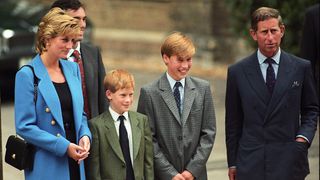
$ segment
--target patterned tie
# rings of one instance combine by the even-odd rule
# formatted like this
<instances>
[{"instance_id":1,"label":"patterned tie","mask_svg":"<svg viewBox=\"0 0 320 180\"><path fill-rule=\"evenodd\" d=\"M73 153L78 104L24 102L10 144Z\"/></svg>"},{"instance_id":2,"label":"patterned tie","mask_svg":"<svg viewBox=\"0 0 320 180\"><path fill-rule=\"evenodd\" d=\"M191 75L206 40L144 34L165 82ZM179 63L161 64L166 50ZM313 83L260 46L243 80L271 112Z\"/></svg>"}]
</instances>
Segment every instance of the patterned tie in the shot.
<instances>
[{"instance_id":1,"label":"patterned tie","mask_svg":"<svg viewBox=\"0 0 320 180\"><path fill-rule=\"evenodd\" d=\"M124 124L125 117L121 115L118 119L120 120L119 133L119 140L122 152L125 160L126 166L126 180L134 180L134 173L130 156L129 143L128 137L125 125Z\"/></svg>"},{"instance_id":2,"label":"patterned tie","mask_svg":"<svg viewBox=\"0 0 320 180\"><path fill-rule=\"evenodd\" d=\"M264 63L268 63L268 67L266 73L266 84L268 89L271 95L273 92L273 91L276 81L275 74L272 64L276 62L271 58L267 58L264 62Z\"/></svg>"},{"instance_id":3,"label":"patterned tie","mask_svg":"<svg viewBox=\"0 0 320 180\"><path fill-rule=\"evenodd\" d=\"M74 58L74 62L78 63L81 75L82 85L82 89L84 101L84 110L87 115L87 118L90 119L91 117L88 101L87 93L86 89L86 85L85 81L84 72L83 62L80 55L79 51L75 50L74 50L72 55L75 59Z\"/></svg>"},{"instance_id":4,"label":"patterned tie","mask_svg":"<svg viewBox=\"0 0 320 180\"><path fill-rule=\"evenodd\" d=\"M174 92L173 94L176 101L179 112L179 115L181 115L181 99L180 94L179 87L182 86L181 82L177 81L174 86Z\"/></svg>"}]
</instances>

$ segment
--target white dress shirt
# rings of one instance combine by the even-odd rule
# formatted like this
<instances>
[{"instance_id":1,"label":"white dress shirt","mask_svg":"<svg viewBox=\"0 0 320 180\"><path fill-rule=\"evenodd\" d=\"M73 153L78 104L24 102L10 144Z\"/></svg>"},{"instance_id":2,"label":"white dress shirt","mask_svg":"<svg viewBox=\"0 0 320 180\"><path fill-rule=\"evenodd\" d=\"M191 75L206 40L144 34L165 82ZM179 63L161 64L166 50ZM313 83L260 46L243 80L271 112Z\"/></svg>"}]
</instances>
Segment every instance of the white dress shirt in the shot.
<instances>
[{"instance_id":1,"label":"white dress shirt","mask_svg":"<svg viewBox=\"0 0 320 180\"><path fill-rule=\"evenodd\" d=\"M180 103L181 111L182 113L183 111L183 105L184 101L183 103L184 95L185 79L184 77L183 80L182 78L179 82L181 83L183 85L179 87L180 96L180 100L181 104ZM178 81L174 80L168 73L166 73L167 77L168 80L171 88L172 92L174 92L174 86L177 81L178 83Z\"/></svg>"},{"instance_id":2,"label":"white dress shirt","mask_svg":"<svg viewBox=\"0 0 320 180\"><path fill-rule=\"evenodd\" d=\"M123 114L119 114L112 109L110 105L109 107L109 111L114 121L115 126L118 137L119 137L119 129L120 123L119 116L123 115L125 117L124 124L125 127L127 132L129 142L130 156L132 164L133 167L133 148L132 133L130 120L128 114L128 112L124 112Z\"/></svg>"}]
</instances>

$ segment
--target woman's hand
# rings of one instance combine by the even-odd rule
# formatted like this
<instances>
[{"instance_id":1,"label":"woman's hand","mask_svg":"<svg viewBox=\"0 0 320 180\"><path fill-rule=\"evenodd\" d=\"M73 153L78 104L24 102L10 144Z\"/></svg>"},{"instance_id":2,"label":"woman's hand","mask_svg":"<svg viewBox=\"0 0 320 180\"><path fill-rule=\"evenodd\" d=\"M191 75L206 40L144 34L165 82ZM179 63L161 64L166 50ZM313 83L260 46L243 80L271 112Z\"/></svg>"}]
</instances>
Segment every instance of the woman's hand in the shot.
<instances>
[{"instance_id":1,"label":"woman's hand","mask_svg":"<svg viewBox=\"0 0 320 180\"><path fill-rule=\"evenodd\" d=\"M88 157L90 148L90 140L88 136L83 136L79 141L79 146L83 148L85 150L82 152L84 155L84 156L78 160L78 164L79 163L83 160Z\"/></svg>"}]
</instances>

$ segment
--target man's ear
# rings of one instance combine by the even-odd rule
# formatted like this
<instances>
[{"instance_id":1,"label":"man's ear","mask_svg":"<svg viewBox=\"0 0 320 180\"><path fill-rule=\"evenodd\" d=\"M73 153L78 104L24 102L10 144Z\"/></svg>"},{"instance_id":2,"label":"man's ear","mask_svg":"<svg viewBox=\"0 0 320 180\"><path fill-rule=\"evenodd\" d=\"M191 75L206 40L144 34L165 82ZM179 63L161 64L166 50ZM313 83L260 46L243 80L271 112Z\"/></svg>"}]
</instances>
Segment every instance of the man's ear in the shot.
<instances>
[{"instance_id":1,"label":"man's ear","mask_svg":"<svg viewBox=\"0 0 320 180\"><path fill-rule=\"evenodd\" d=\"M163 60L166 65L169 63L170 59L170 57L169 57L165 54L163 54L162 57Z\"/></svg>"},{"instance_id":2,"label":"man's ear","mask_svg":"<svg viewBox=\"0 0 320 180\"><path fill-rule=\"evenodd\" d=\"M251 28L249 31L250 34L253 39L253 40L257 41L257 32L253 29Z\"/></svg>"},{"instance_id":3,"label":"man's ear","mask_svg":"<svg viewBox=\"0 0 320 180\"><path fill-rule=\"evenodd\" d=\"M281 37L283 37L285 32L285 25L280 25Z\"/></svg>"},{"instance_id":4,"label":"man's ear","mask_svg":"<svg viewBox=\"0 0 320 180\"><path fill-rule=\"evenodd\" d=\"M112 92L110 90L106 90L105 94L107 98L109 101L112 100Z\"/></svg>"}]
</instances>

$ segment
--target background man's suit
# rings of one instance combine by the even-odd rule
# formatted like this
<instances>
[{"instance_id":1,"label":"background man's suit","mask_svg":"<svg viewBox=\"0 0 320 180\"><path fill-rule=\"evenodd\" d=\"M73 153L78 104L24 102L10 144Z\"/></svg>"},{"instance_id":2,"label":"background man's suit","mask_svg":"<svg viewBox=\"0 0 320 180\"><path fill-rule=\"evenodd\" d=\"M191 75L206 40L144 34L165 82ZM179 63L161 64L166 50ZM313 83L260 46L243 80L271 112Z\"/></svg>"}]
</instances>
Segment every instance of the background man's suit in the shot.
<instances>
[{"instance_id":1,"label":"background man's suit","mask_svg":"<svg viewBox=\"0 0 320 180\"><path fill-rule=\"evenodd\" d=\"M304 22L303 33L301 44L301 57L311 61L315 78L317 83L318 93L319 95L320 77L319 79L320 73L320 33L319 24L320 19L319 14L320 5L319 3L315 5L314 5L307 9L305 16Z\"/></svg>"},{"instance_id":2,"label":"background man's suit","mask_svg":"<svg viewBox=\"0 0 320 180\"><path fill-rule=\"evenodd\" d=\"M81 43L80 47L81 55L82 59L83 59L85 79L88 99L91 116L91 118L96 116L102 113L107 110L108 103L105 97L105 90L103 85L103 81L105 76L105 72L104 65L102 61L101 54L99 48L96 47L86 43Z\"/></svg>"},{"instance_id":3,"label":"background man's suit","mask_svg":"<svg viewBox=\"0 0 320 180\"><path fill-rule=\"evenodd\" d=\"M141 88L137 111L147 115L149 119L153 137L154 151L154 161L155 179L161 179L165 180L170 179L178 173L180 173L184 170L190 171L195 178L203 180L207 179L206 167L206 163L212 149L216 133L215 124L215 115L210 87L209 83L203 80L191 77L186 77L184 94L182 118L180 119L177 105L167 78L165 73L160 79Z\"/></svg>"},{"instance_id":4,"label":"background man's suit","mask_svg":"<svg viewBox=\"0 0 320 180\"><path fill-rule=\"evenodd\" d=\"M310 62L281 51L280 61L276 83L272 96L268 91L260 69L257 57L257 52L237 63L228 69L226 100L226 138L228 163L229 167L236 166L237 172L237 180L255 180L259 179L270 180L276 180L280 179L287 180L301 179L309 173L309 169L307 155L308 143L299 143L295 141L297 135L302 135L312 142L316 129L317 123L316 118L319 110L314 82L312 75Z\"/></svg>"},{"instance_id":5,"label":"background man's suit","mask_svg":"<svg viewBox=\"0 0 320 180\"><path fill-rule=\"evenodd\" d=\"M115 126L114 120L113 120L109 110L106 111L106 112L88 121L90 130L91 130L93 138L89 156L86 162L86 175L88 180L110 179L114 180L119 179L123 180L126 176L125 161L122 152ZM136 180L141 179L152 180L153 176L153 154L152 139L148 121L146 116L136 112L129 111L129 118L131 123L133 142L133 165L135 177Z\"/></svg>"}]
</instances>

